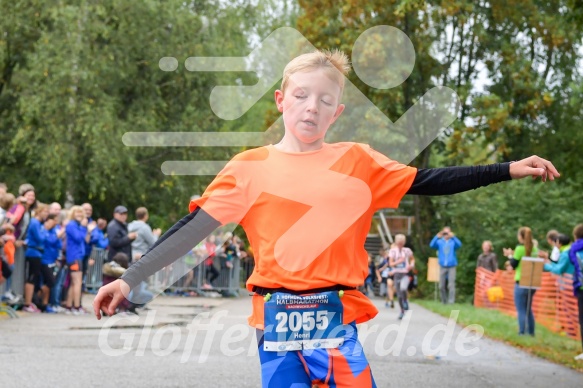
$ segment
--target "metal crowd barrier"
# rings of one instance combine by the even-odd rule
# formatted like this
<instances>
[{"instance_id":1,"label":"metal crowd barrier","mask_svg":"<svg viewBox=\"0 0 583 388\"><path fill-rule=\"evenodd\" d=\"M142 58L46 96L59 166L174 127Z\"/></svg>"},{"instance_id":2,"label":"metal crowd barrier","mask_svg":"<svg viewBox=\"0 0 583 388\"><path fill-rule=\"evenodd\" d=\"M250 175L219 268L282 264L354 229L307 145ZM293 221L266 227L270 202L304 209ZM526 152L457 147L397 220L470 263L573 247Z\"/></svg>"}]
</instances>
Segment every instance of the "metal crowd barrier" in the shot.
<instances>
[{"instance_id":1,"label":"metal crowd barrier","mask_svg":"<svg viewBox=\"0 0 583 388\"><path fill-rule=\"evenodd\" d=\"M26 271L26 267L25 262L26 260L24 255L25 251L24 247L19 247L15 249L14 265L13 272L11 278L12 278L11 291L16 295L24 295L24 290ZM5 283L2 287L2 294L4 293Z\"/></svg>"},{"instance_id":2,"label":"metal crowd barrier","mask_svg":"<svg viewBox=\"0 0 583 388\"><path fill-rule=\"evenodd\" d=\"M215 268L219 273L219 276L213 281L211 289L206 289L202 287L207 283L204 278L207 278L207 268L204 263L204 259L199 259L192 257L195 255L187 255L177 262L186 267L191 267L198 262L202 262L197 265L188 273L166 289L172 292L195 292L200 294L210 290L220 292L224 295L237 295L240 288L240 280L241 264L239 259L234 259L232 268L227 267L225 258L215 258L213 264ZM164 284L164 279L160 278L164 276L164 269L152 277L151 284L155 285Z\"/></svg>"},{"instance_id":3,"label":"metal crowd barrier","mask_svg":"<svg viewBox=\"0 0 583 388\"><path fill-rule=\"evenodd\" d=\"M152 291L161 292L168 290L172 292L188 292L193 291L201 295L208 290L203 287L207 273L207 268L202 259L195 257L194 252L178 260L169 268L159 271L149 279L148 286ZM220 292L224 295L237 295L240 289L244 284L253 269L253 263L245 261L243 271L241 261L236 257L232 262L232 268L227 267L226 259L222 257L217 257L213 264L219 272L219 276L213 281L212 290ZM107 259L107 250L94 247L89 258L94 260L94 264L88 267L85 283L87 290L97 291L102 284L102 268ZM15 264L12 276L12 291L16 294L23 295L25 280L25 260L23 248L17 248L15 254ZM5 284L0 286L0 295L5 292ZM202 263L196 265L197 261ZM175 278L179 280L172 282Z\"/></svg>"},{"instance_id":4,"label":"metal crowd barrier","mask_svg":"<svg viewBox=\"0 0 583 388\"><path fill-rule=\"evenodd\" d=\"M103 265L107 259L108 254L107 250L101 248L93 247L90 258L94 260L93 265L88 266L85 283L87 289L93 291L97 291L102 285L102 271Z\"/></svg>"}]
</instances>

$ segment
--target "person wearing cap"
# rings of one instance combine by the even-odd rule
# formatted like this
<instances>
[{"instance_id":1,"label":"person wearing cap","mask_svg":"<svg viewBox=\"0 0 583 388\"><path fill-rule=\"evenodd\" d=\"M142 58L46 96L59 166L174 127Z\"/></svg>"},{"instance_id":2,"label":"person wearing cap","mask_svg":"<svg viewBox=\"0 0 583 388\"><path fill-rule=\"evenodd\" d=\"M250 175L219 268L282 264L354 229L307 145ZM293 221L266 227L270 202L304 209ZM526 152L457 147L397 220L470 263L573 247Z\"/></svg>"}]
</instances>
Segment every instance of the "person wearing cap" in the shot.
<instances>
[{"instance_id":1,"label":"person wearing cap","mask_svg":"<svg viewBox=\"0 0 583 388\"><path fill-rule=\"evenodd\" d=\"M108 261L111 261L115 255L119 252L125 253L131 261L132 255L132 241L136 239L138 233L134 232L128 233L128 227L127 223L128 209L124 206L120 205L115 207L113 217L114 217L109 223L107 227L107 234L109 241Z\"/></svg>"}]
</instances>

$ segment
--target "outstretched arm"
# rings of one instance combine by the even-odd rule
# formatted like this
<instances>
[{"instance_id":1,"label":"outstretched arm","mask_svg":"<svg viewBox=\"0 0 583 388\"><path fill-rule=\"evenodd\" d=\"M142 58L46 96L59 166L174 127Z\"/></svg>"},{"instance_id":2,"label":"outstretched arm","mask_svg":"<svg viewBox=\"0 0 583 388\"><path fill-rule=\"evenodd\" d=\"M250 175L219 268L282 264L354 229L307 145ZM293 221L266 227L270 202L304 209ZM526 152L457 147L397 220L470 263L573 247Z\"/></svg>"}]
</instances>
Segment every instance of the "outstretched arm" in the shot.
<instances>
[{"instance_id":1,"label":"outstretched arm","mask_svg":"<svg viewBox=\"0 0 583 388\"><path fill-rule=\"evenodd\" d=\"M425 195L450 195L513 179L520 179L528 176L539 177L544 181L553 180L560 175L552 163L537 156L530 157L513 163L500 163L483 166L451 167L418 170L414 182L406 194Z\"/></svg>"},{"instance_id":2,"label":"outstretched arm","mask_svg":"<svg viewBox=\"0 0 583 388\"><path fill-rule=\"evenodd\" d=\"M144 256L127 270L121 278L101 288L93 303L94 311L97 318L101 319L101 310L112 316L116 307L128 294L131 289L161 269L173 263L183 256L218 227L220 223L200 208L196 208L193 212L181 219L161 237L156 242Z\"/></svg>"}]
</instances>

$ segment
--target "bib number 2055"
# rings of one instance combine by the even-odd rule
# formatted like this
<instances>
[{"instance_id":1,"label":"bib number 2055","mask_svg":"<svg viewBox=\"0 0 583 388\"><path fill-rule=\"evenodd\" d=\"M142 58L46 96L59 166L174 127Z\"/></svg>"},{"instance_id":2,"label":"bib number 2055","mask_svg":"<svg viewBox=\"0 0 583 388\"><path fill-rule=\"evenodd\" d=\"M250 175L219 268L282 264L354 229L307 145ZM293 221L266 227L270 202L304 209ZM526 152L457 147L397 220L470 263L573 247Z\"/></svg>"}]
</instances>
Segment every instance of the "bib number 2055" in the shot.
<instances>
[{"instance_id":1,"label":"bib number 2055","mask_svg":"<svg viewBox=\"0 0 583 388\"><path fill-rule=\"evenodd\" d=\"M297 332L303 329L305 331L311 331L315 328L319 330L325 330L329 327L328 310L321 310L319 311L305 311L301 312L297 311L293 311L288 314L285 312L278 312L275 317L278 322L276 329L276 332L281 333L285 333L291 330L293 332Z\"/></svg>"},{"instance_id":2,"label":"bib number 2055","mask_svg":"<svg viewBox=\"0 0 583 388\"><path fill-rule=\"evenodd\" d=\"M264 351L282 351L325 348L335 348L343 344L343 333L342 316L343 308L339 298L337 292L332 291L302 296L283 293L276 293L265 304L264 314L265 318L264 345Z\"/></svg>"}]
</instances>

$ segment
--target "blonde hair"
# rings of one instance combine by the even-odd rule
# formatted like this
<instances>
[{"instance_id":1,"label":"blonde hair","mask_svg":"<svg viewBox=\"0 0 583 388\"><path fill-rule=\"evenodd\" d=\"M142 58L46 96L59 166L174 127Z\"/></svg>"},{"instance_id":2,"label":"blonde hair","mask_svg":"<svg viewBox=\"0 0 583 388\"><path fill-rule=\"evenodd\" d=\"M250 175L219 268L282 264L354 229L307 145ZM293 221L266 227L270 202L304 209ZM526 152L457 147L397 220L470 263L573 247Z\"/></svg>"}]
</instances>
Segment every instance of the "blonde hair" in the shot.
<instances>
[{"instance_id":1,"label":"blonde hair","mask_svg":"<svg viewBox=\"0 0 583 388\"><path fill-rule=\"evenodd\" d=\"M14 195L10 193L7 193L3 195L0 195L0 208L1 208L7 211L15 204L15 200L16 200Z\"/></svg>"},{"instance_id":2,"label":"blonde hair","mask_svg":"<svg viewBox=\"0 0 583 388\"><path fill-rule=\"evenodd\" d=\"M399 234L395 235L395 240L394 238L395 243L400 242L398 241L403 241L405 244L406 240L406 236L403 234Z\"/></svg>"},{"instance_id":3,"label":"blonde hair","mask_svg":"<svg viewBox=\"0 0 583 388\"><path fill-rule=\"evenodd\" d=\"M338 83L341 89L340 97L341 97L345 82L345 76L350 72L350 65L348 56L338 49L332 51L326 50L319 50L309 53L300 55L289 62L284 69L281 89L284 94L291 75L298 72L307 72L319 69L325 70L329 77Z\"/></svg>"},{"instance_id":4,"label":"blonde hair","mask_svg":"<svg viewBox=\"0 0 583 388\"><path fill-rule=\"evenodd\" d=\"M490 251L493 251L493 245L491 241L489 240L485 240L484 242L483 240L483 245L484 243L488 244L489 248L490 246Z\"/></svg>"},{"instance_id":5,"label":"blonde hair","mask_svg":"<svg viewBox=\"0 0 583 388\"><path fill-rule=\"evenodd\" d=\"M45 210L48 211L49 207L47 204L41 203L37 203L37 205L35 209L34 210L34 216L37 217L35 216L41 213L41 212Z\"/></svg>"},{"instance_id":6,"label":"blonde hair","mask_svg":"<svg viewBox=\"0 0 583 388\"><path fill-rule=\"evenodd\" d=\"M85 214L85 213L82 207L78 205L77 205L70 207L67 219L70 220L74 220L74 214L79 211L83 212L84 216Z\"/></svg>"}]
</instances>

